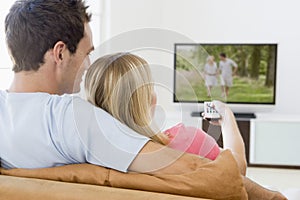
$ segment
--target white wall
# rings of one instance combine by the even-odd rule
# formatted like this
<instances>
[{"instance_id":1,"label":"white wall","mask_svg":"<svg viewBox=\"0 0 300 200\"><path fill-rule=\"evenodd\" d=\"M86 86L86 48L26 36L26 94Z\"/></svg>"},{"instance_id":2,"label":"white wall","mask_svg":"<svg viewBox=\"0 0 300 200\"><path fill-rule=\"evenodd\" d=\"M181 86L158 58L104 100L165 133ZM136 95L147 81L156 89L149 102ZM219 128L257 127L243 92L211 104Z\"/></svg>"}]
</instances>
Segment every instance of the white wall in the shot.
<instances>
[{"instance_id":1,"label":"white wall","mask_svg":"<svg viewBox=\"0 0 300 200\"><path fill-rule=\"evenodd\" d=\"M16 0L7 0L1 2L0 13L0 61L1 59L0 68L0 90L4 90L8 89L13 79L12 63L9 57L8 52L6 48L5 37L4 24L5 18L8 13L10 8ZM107 25L106 13L109 12L107 5L107 0L98 1L90 0L86 0L88 6L90 6L89 10L93 15L91 23L91 27L95 37L93 39L95 47L96 46L100 45L100 42L106 39L109 34L109 30L106 29Z\"/></svg>"},{"instance_id":2,"label":"white wall","mask_svg":"<svg viewBox=\"0 0 300 200\"><path fill-rule=\"evenodd\" d=\"M13 1L11 0L6 0L8 1L3 1L1 2L0 13L0 56L1 63L0 66L0 89L7 89L9 86L13 78L12 67L12 62L11 62L6 48L5 37L4 32L5 34L4 27L4 23L5 17L7 14L9 10L9 9L13 3Z\"/></svg>"},{"instance_id":3,"label":"white wall","mask_svg":"<svg viewBox=\"0 0 300 200\"><path fill-rule=\"evenodd\" d=\"M197 42L275 42L279 44L278 53L277 86L277 100L275 109L271 113L280 114L300 114L300 107L297 106L300 99L300 86L298 82L300 71L299 55L300 51L300 13L298 9L300 6L300 2L293 0L280 1L278 0L254 0L250 1L230 0L222 1L210 0L127 0L111 0L111 35L117 35L127 31L149 27L156 27L175 31L188 37ZM159 91L159 102L168 110L173 110L172 97L170 93L162 92ZM152 56L145 57L150 62L158 62L173 69L173 56L169 54L160 57L154 61ZM166 79L169 88L173 88L173 74L163 74L158 71L154 71L154 79Z\"/></svg>"}]
</instances>

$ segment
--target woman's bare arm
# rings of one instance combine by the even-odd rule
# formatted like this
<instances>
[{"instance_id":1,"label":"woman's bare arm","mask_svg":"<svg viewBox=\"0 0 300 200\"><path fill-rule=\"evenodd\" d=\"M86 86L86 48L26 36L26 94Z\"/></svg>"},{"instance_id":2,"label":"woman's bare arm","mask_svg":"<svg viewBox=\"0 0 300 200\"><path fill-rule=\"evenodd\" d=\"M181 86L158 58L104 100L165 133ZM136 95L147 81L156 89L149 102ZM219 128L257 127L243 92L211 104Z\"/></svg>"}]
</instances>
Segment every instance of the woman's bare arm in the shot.
<instances>
[{"instance_id":1,"label":"woman's bare arm","mask_svg":"<svg viewBox=\"0 0 300 200\"><path fill-rule=\"evenodd\" d=\"M221 129L223 138L223 148L231 150L237 162L240 169L242 175L246 176L246 170L247 164L246 160L245 147L244 142L242 138L237 124L234 115L231 110L227 107L227 105L223 103L218 101L214 101L213 104L215 108L221 115L222 119L217 122L211 122L214 124L221 125Z\"/></svg>"}]
</instances>

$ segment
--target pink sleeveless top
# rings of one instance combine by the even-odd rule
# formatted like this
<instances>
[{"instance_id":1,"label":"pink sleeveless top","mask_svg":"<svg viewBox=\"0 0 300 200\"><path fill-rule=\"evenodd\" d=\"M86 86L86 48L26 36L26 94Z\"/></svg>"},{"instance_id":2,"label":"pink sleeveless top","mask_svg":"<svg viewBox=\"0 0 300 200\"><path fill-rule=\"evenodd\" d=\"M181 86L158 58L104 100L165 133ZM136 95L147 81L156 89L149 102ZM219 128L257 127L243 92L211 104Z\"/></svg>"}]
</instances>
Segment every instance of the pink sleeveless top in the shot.
<instances>
[{"instance_id":1,"label":"pink sleeveless top","mask_svg":"<svg viewBox=\"0 0 300 200\"><path fill-rule=\"evenodd\" d=\"M216 158L220 153L220 149L214 138L213 138L202 130L194 127L185 127L184 124L180 123L175 126L169 129L164 132L170 139L170 143L167 145L171 148L185 152L193 154L196 154L209 159L213 160L217 159Z\"/></svg>"}]
</instances>

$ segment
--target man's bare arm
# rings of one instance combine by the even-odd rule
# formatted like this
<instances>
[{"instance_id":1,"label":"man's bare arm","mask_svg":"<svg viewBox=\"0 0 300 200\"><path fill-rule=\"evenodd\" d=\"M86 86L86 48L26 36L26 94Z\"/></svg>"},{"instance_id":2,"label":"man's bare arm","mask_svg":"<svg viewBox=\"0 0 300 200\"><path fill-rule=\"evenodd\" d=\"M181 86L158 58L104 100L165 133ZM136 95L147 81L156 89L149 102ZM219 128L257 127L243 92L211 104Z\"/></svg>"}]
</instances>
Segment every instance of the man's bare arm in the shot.
<instances>
[{"instance_id":1,"label":"man's bare arm","mask_svg":"<svg viewBox=\"0 0 300 200\"><path fill-rule=\"evenodd\" d=\"M152 174L180 174L190 172L195 170L199 165L209 161L208 159L199 157L199 156L191 154L187 154L180 151L175 150L159 144L149 141L144 147L139 154L132 163L129 168L130 171Z\"/></svg>"},{"instance_id":2,"label":"man's bare arm","mask_svg":"<svg viewBox=\"0 0 300 200\"><path fill-rule=\"evenodd\" d=\"M243 177L244 185L246 189L248 195L248 199L251 200L287 200L287 198L280 193L276 191L272 191L265 188L254 182L248 178L247 177Z\"/></svg>"},{"instance_id":3,"label":"man's bare arm","mask_svg":"<svg viewBox=\"0 0 300 200\"><path fill-rule=\"evenodd\" d=\"M236 75L237 74L238 66L234 67L233 75Z\"/></svg>"},{"instance_id":4,"label":"man's bare arm","mask_svg":"<svg viewBox=\"0 0 300 200\"><path fill-rule=\"evenodd\" d=\"M144 147L128 169L131 171L152 174L181 174L191 172L198 168L202 164L210 161L210 160L194 155L180 152L150 141ZM247 178L241 175L244 181L244 185L248 194L248 199L273 200L284 200L287 199L278 192L271 191L266 189Z\"/></svg>"}]
</instances>

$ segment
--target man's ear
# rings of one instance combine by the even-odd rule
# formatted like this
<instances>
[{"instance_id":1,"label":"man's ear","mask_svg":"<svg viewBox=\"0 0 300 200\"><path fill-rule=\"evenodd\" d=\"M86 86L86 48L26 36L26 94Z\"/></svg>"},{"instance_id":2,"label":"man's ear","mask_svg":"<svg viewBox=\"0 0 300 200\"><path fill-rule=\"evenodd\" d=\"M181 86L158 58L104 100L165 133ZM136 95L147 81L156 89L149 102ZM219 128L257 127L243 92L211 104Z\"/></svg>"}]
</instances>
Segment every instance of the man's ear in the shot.
<instances>
[{"instance_id":1,"label":"man's ear","mask_svg":"<svg viewBox=\"0 0 300 200\"><path fill-rule=\"evenodd\" d=\"M64 58L64 55L67 55L65 54L68 49L67 50L67 46L64 42L60 41L59 41L54 45L53 50L53 54L55 62L58 64L62 62Z\"/></svg>"}]
</instances>

